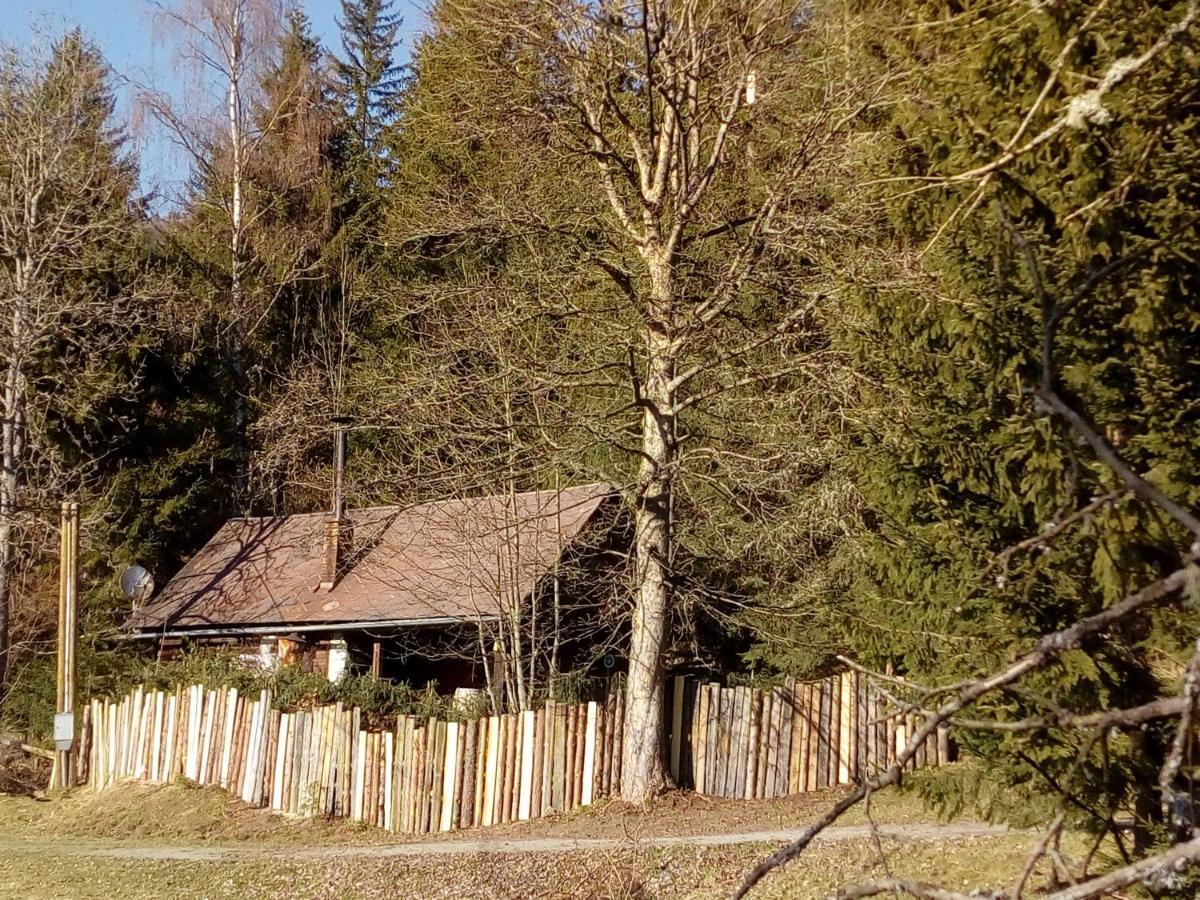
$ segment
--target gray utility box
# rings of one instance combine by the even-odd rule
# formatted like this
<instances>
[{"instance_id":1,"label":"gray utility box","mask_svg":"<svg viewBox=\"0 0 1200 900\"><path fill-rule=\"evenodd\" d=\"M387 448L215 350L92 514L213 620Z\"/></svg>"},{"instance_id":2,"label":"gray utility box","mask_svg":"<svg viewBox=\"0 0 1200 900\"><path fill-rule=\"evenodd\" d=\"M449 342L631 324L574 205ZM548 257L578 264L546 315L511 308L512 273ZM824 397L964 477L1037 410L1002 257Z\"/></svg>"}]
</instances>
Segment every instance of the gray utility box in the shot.
<instances>
[{"instance_id":1,"label":"gray utility box","mask_svg":"<svg viewBox=\"0 0 1200 900\"><path fill-rule=\"evenodd\" d=\"M60 712L55 714L54 721L54 740L57 751L67 751L72 748L75 736L75 717L73 712Z\"/></svg>"}]
</instances>

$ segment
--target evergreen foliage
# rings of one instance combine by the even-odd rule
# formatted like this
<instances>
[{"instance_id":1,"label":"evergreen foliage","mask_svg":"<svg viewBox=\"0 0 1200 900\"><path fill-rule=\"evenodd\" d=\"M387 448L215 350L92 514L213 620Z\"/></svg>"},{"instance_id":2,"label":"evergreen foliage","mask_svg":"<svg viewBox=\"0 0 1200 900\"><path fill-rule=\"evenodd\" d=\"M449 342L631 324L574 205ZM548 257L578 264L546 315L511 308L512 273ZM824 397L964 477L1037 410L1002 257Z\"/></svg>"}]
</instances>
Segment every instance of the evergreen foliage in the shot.
<instances>
[{"instance_id":1,"label":"evergreen foliage","mask_svg":"<svg viewBox=\"0 0 1200 900\"><path fill-rule=\"evenodd\" d=\"M1101 98L1087 92L1156 43L1187 4L1061 4L1005 7L922 4L917 25L902 40L872 49L911 75L906 96L883 125L893 138L880 150L874 171L896 173L873 255L856 262L847 315L838 323L838 344L865 374L858 427L849 465L867 507L868 533L841 548L847 596L833 611L843 617L843 639L864 661L941 684L990 670L1031 639L1094 612L1179 565L1190 541L1187 532L1129 494L1082 440L1033 397L1035 390L1054 390L1085 415L1136 471L1188 509L1200 502L1194 439L1200 419L1197 325L1200 128L1200 79L1194 47L1180 41ZM1151 790L1169 734L1152 727L1137 735L1105 735L1087 747L1087 737L1051 728L1031 735L969 734L963 740L1010 789L1006 811L1019 817L1047 807L1030 802L1050 784L1069 784L1103 813L1071 812L1097 829L1111 809L1134 814L1142 826L1157 818ZM1151 614L1061 661L1025 687L989 701L989 713L1016 719L1046 709L1085 709L1145 702L1177 687L1196 622L1194 608ZM987 177L946 179L986 165L1061 121L1067 124ZM1005 549L1060 526L1063 534L1007 555ZM1046 353L1046 318L1065 308Z\"/></svg>"},{"instance_id":2,"label":"evergreen foliage","mask_svg":"<svg viewBox=\"0 0 1200 900\"><path fill-rule=\"evenodd\" d=\"M55 543L55 513L60 497L102 498L133 446L129 440L142 385L139 361L149 341L144 329L153 292L140 266L142 218L135 190L137 167L113 118L114 101L108 67L97 49L76 30L54 42L46 56L6 49L0 59L0 185L0 305L6 322L0 349L4 375L0 406L3 439L0 469L0 700L10 680L3 673L37 656L45 630L54 624L53 607L42 600L55 581L46 553Z\"/></svg>"},{"instance_id":3,"label":"evergreen foliage","mask_svg":"<svg viewBox=\"0 0 1200 900\"><path fill-rule=\"evenodd\" d=\"M384 130L395 121L399 108L404 68L395 62L401 16L392 10L392 0L341 0L342 16L339 21L343 57L334 62L335 77L333 88L349 127L346 143L346 157L352 176L351 193L363 202L372 196L387 172L387 158L383 150Z\"/></svg>"}]
</instances>

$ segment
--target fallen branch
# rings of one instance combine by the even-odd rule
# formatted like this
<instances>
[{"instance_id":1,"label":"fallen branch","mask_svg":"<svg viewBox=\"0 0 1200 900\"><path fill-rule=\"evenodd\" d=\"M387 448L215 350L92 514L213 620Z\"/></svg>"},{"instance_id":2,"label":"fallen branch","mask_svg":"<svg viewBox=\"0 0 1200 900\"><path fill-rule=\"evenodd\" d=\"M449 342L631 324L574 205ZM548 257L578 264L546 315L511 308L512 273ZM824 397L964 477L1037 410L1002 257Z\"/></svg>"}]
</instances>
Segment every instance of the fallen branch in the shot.
<instances>
[{"instance_id":1,"label":"fallen branch","mask_svg":"<svg viewBox=\"0 0 1200 900\"><path fill-rule=\"evenodd\" d=\"M54 751L48 750L22 742L12 741L0 741L3 746L17 749L27 754L52 761L56 758Z\"/></svg>"},{"instance_id":2,"label":"fallen branch","mask_svg":"<svg viewBox=\"0 0 1200 900\"><path fill-rule=\"evenodd\" d=\"M868 884L854 886L840 889L834 897L838 900L855 900L887 893L900 893L925 900L980 900L988 895L972 894L968 895L925 883L895 878L884 878Z\"/></svg>"}]
</instances>

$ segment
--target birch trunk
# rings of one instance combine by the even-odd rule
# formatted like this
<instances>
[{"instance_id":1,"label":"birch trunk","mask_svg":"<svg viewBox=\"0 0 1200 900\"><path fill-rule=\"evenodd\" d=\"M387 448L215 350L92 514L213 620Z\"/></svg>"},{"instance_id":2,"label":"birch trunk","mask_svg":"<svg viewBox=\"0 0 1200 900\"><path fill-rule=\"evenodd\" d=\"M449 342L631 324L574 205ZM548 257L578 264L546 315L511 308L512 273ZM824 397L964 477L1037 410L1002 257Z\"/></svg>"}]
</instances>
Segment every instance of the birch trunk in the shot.
<instances>
[{"instance_id":1,"label":"birch trunk","mask_svg":"<svg viewBox=\"0 0 1200 900\"><path fill-rule=\"evenodd\" d=\"M241 77L243 70L244 11L242 3L236 2L230 6L229 40L226 48L229 77L228 110L231 161L230 286L233 320L231 343L231 364L235 385L232 399L235 449L235 494L240 500L245 494L248 464L247 432L245 338L242 272L243 266L243 199L242 195L244 131Z\"/></svg>"},{"instance_id":2,"label":"birch trunk","mask_svg":"<svg viewBox=\"0 0 1200 900\"><path fill-rule=\"evenodd\" d=\"M21 351L24 341L24 326L26 299L22 260L16 262L15 283L17 295L13 308L11 328L11 348L5 374L0 445L0 699L4 697L10 645L10 616L16 560L17 531L15 522L18 488L17 466L21 453L23 418L23 375L21 367Z\"/></svg>"}]
</instances>

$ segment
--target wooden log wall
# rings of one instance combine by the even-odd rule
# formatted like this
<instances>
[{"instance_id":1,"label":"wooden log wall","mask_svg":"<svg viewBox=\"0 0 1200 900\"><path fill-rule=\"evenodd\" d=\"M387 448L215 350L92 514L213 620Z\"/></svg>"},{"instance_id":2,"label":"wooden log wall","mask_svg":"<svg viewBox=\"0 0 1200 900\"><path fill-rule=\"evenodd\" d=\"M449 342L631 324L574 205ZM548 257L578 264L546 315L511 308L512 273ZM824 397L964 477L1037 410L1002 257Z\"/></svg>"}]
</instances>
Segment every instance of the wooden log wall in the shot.
<instances>
[{"instance_id":1,"label":"wooden log wall","mask_svg":"<svg viewBox=\"0 0 1200 900\"><path fill-rule=\"evenodd\" d=\"M287 712L276 709L266 690L247 697L234 689L195 685L170 691L135 690L119 700L92 700L84 711L81 775L97 790L127 779L164 783L180 778L225 789L248 804L292 815L341 817L397 832L426 833L520 821L568 811L620 793L624 697L616 690L604 701L575 704L552 702L518 713L455 721L404 715L385 731L366 727L360 710L337 704ZM668 687L668 761L675 783L711 795L748 799L785 796L858 781L891 764L917 725L910 712L890 711L880 692L852 672L813 683L794 682L769 688L729 687L674 677ZM950 758L948 734L931 735L920 750L919 765L940 765Z\"/></svg>"}]
</instances>

